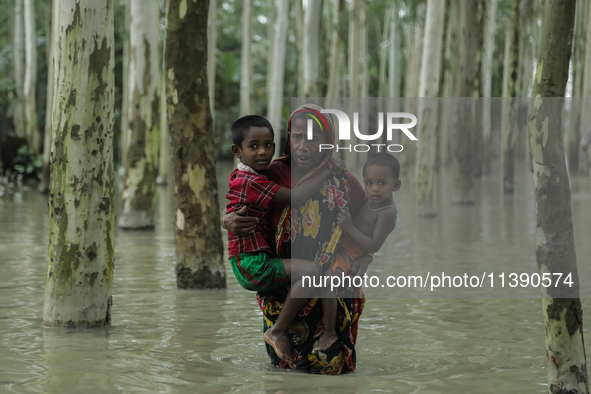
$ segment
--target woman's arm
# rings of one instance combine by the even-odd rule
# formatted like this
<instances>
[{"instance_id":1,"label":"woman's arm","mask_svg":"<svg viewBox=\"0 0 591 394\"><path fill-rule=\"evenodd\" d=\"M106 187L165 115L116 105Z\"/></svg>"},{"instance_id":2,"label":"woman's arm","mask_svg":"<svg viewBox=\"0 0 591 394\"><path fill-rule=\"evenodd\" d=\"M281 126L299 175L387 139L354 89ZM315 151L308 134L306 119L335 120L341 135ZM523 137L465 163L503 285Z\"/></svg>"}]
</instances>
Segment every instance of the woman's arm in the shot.
<instances>
[{"instance_id":1,"label":"woman's arm","mask_svg":"<svg viewBox=\"0 0 591 394\"><path fill-rule=\"evenodd\" d=\"M340 213L337 218L337 224L347 233L354 243L367 252L374 253L378 251L385 241L388 235L395 229L397 214L395 209L387 209L377 217L377 221L371 236L362 233L358 228L353 225L351 217L349 213L345 211Z\"/></svg>"},{"instance_id":2,"label":"woman's arm","mask_svg":"<svg viewBox=\"0 0 591 394\"><path fill-rule=\"evenodd\" d=\"M244 206L236 211L229 213L225 213L228 211L225 209L222 215L222 227L234 234L240 236L245 236L250 234L255 231L255 227L258 221L258 219L254 217L247 216L243 216L245 213L247 208L248 207Z\"/></svg>"},{"instance_id":3,"label":"woman's arm","mask_svg":"<svg viewBox=\"0 0 591 394\"><path fill-rule=\"evenodd\" d=\"M272 202L286 203L294 205L299 205L304 203L318 191L328 177L339 173L344 170L344 163L341 159L331 158L328 166L323 170L317 174L314 175L297 187L292 189L281 187L277 192L273 198Z\"/></svg>"}]
</instances>

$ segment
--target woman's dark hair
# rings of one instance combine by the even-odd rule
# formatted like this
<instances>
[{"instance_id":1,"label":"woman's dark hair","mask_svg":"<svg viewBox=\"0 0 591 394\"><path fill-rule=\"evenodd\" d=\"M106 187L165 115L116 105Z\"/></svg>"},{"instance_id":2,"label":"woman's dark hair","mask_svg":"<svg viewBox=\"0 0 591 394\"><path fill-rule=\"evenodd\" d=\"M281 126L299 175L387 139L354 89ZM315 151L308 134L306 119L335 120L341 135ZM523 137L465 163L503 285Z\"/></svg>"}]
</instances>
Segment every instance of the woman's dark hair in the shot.
<instances>
[{"instance_id":1,"label":"woman's dark hair","mask_svg":"<svg viewBox=\"0 0 591 394\"><path fill-rule=\"evenodd\" d=\"M270 122L265 118L261 116L257 115L248 115L243 117L242 117L235 121L232 126L232 141L234 145L240 147L245 137L246 133L250 127L267 127L270 131L274 138L274 131L272 126Z\"/></svg>"},{"instance_id":2,"label":"woman's dark hair","mask_svg":"<svg viewBox=\"0 0 591 394\"><path fill-rule=\"evenodd\" d=\"M378 153L378 154L371 156L366 162L363 168L363 172L365 172L366 167L373 165L379 165L391 168L394 179L399 179L400 168L400 164L398 160L393 156L389 154L385 153Z\"/></svg>"}]
</instances>

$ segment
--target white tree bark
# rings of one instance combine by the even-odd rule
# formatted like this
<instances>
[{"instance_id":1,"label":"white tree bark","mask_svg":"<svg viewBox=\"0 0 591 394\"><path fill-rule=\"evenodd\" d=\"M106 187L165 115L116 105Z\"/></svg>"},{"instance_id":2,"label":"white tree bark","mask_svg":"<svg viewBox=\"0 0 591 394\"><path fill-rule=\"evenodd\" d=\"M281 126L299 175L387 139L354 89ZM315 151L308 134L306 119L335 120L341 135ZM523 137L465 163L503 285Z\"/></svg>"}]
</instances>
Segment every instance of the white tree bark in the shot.
<instances>
[{"instance_id":1,"label":"white tree bark","mask_svg":"<svg viewBox=\"0 0 591 394\"><path fill-rule=\"evenodd\" d=\"M395 1L390 10L391 15L389 33L389 68L388 75L389 97L395 98L400 96L399 58L398 50L400 47L400 36L398 33L397 21L399 21L398 11Z\"/></svg>"},{"instance_id":2,"label":"white tree bark","mask_svg":"<svg viewBox=\"0 0 591 394\"><path fill-rule=\"evenodd\" d=\"M50 38L49 52L47 56L48 60L47 95L45 125L45 131L43 155L43 167L42 171L43 175L43 180L42 191L47 192L49 187L50 177L50 157L53 138L52 125L52 109L54 98L55 75L54 70L55 38L57 34L56 28L58 21L59 0L53 0L51 3L51 19L49 32Z\"/></svg>"},{"instance_id":3,"label":"white tree bark","mask_svg":"<svg viewBox=\"0 0 591 394\"><path fill-rule=\"evenodd\" d=\"M386 68L388 56L388 51L389 45L386 45L389 39L390 19L392 16L391 10L388 10L384 15L384 21L380 46L379 65L378 93L378 97L386 97L386 89L389 88L389 84L386 79ZM380 107L380 112L384 111L382 107ZM380 100L380 103L383 103L383 100Z\"/></svg>"},{"instance_id":4,"label":"white tree bark","mask_svg":"<svg viewBox=\"0 0 591 394\"><path fill-rule=\"evenodd\" d=\"M419 136L419 151L417 165L417 192L418 212L419 216L435 216L437 212L436 158L438 122L438 107L436 98L438 94L440 73L441 53L444 19L444 11L445 2L438 0L429 0L427 4L427 17L426 22L419 90L419 117L420 121Z\"/></svg>"},{"instance_id":5,"label":"white tree bark","mask_svg":"<svg viewBox=\"0 0 591 394\"><path fill-rule=\"evenodd\" d=\"M269 74L270 83L269 88L268 119L275 129L275 143L277 147L281 146L281 132L278 131L283 129L281 121L281 113L283 102L284 72L286 41L288 22L289 2L285 1L279 1L277 9L277 16L274 29L273 58L272 67ZM276 149L276 156L280 154L280 149Z\"/></svg>"},{"instance_id":6,"label":"white tree bark","mask_svg":"<svg viewBox=\"0 0 591 394\"><path fill-rule=\"evenodd\" d=\"M76 0L60 0L55 60L56 75L53 126L55 138L52 151L52 174L49 201L51 228L43 320L45 326L97 326L110 324L111 288L114 264L114 230L115 226L113 148L114 98L114 59L113 0L82 3Z\"/></svg>"},{"instance_id":7,"label":"white tree bark","mask_svg":"<svg viewBox=\"0 0 591 394\"><path fill-rule=\"evenodd\" d=\"M130 0L130 59L128 80L129 84L128 91L128 134L130 138L126 150L126 178L122 198L122 211L118 227L130 229L149 229L154 228L155 197L158 159L159 137L159 108L160 81L158 48L159 30L154 27L159 24L160 10L157 2L146 2L142 0Z\"/></svg>"},{"instance_id":8,"label":"white tree bark","mask_svg":"<svg viewBox=\"0 0 591 394\"><path fill-rule=\"evenodd\" d=\"M251 49L252 31L252 4L251 0L244 0L243 5L242 30L242 43L241 66L240 95L240 116L249 115L253 113L251 103L251 93L252 89L251 85L252 75Z\"/></svg>"},{"instance_id":9,"label":"white tree bark","mask_svg":"<svg viewBox=\"0 0 591 394\"><path fill-rule=\"evenodd\" d=\"M23 0L15 0L14 5L14 23L13 46L13 62L15 86L16 95L13 106L14 129L16 134L21 137L26 137L24 106L24 93L23 89L24 79L24 41L23 18Z\"/></svg>"},{"instance_id":10,"label":"white tree bark","mask_svg":"<svg viewBox=\"0 0 591 394\"><path fill-rule=\"evenodd\" d=\"M582 83L582 97L591 97L591 6L587 5L585 24L585 38L584 42L585 48L585 53ZM579 158L579 175L589 175L590 169L589 150L580 153ZM583 111L581 117L581 133L582 135L591 124L591 111Z\"/></svg>"},{"instance_id":11,"label":"white tree bark","mask_svg":"<svg viewBox=\"0 0 591 394\"><path fill-rule=\"evenodd\" d=\"M120 165L125 167L127 162L127 148L130 137L129 134L128 100L129 94L129 70L130 48L129 36L130 28L130 21L131 17L130 12L130 4L126 1L124 8L125 9L124 28L125 34L123 38L123 49L122 92L122 98L120 124Z\"/></svg>"},{"instance_id":12,"label":"white tree bark","mask_svg":"<svg viewBox=\"0 0 591 394\"><path fill-rule=\"evenodd\" d=\"M322 13L322 1L308 1L304 14L303 43L303 87L304 97L318 97L318 92L317 86L318 78L318 67L319 33L320 21Z\"/></svg>"},{"instance_id":13,"label":"white tree bark","mask_svg":"<svg viewBox=\"0 0 591 394\"><path fill-rule=\"evenodd\" d=\"M327 98L337 98L339 94L341 66L340 57L342 50L342 44L340 28L340 22L339 24L341 10L340 5L340 0L334 1L333 14L333 28L331 34L331 40L329 66L329 71L327 93ZM333 104L336 100L329 100L326 105L327 108L336 108Z\"/></svg>"},{"instance_id":14,"label":"white tree bark","mask_svg":"<svg viewBox=\"0 0 591 394\"><path fill-rule=\"evenodd\" d=\"M171 166L170 159L170 137L168 127L167 111L166 80L165 73L162 73L161 77L160 113L160 140L159 159L157 185L167 185L170 179L170 172Z\"/></svg>"},{"instance_id":15,"label":"white tree bark","mask_svg":"<svg viewBox=\"0 0 591 394\"><path fill-rule=\"evenodd\" d=\"M37 58L36 35L35 17L34 0L24 0L25 41L25 67L24 94L25 124L27 140L33 152L39 153L40 149L40 138L37 126L37 120L35 96L37 77Z\"/></svg>"}]
</instances>

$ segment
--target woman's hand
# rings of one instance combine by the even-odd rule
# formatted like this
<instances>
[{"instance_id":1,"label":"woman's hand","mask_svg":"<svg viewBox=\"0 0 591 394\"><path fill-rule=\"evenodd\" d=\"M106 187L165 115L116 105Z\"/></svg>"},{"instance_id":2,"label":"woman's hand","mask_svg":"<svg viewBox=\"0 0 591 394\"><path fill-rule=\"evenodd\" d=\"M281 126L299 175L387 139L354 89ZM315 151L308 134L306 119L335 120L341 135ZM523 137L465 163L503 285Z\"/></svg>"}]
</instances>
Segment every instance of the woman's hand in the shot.
<instances>
[{"instance_id":1,"label":"woman's hand","mask_svg":"<svg viewBox=\"0 0 591 394\"><path fill-rule=\"evenodd\" d=\"M347 231L353 225L352 221L352 217L348 211L343 210L338 214L337 219L337 224L343 231Z\"/></svg>"},{"instance_id":2,"label":"woman's hand","mask_svg":"<svg viewBox=\"0 0 591 394\"><path fill-rule=\"evenodd\" d=\"M332 175L336 175L341 173L346 170L346 165L344 161L342 159L334 157L329 158L329 163L328 167L330 170Z\"/></svg>"},{"instance_id":3,"label":"woman's hand","mask_svg":"<svg viewBox=\"0 0 591 394\"><path fill-rule=\"evenodd\" d=\"M243 205L243 207L236 211L226 214L224 218L222 224L225 229L234 234L240 236L245 236L250 234L254 232L258 219L254 217L247 216L243 216L246 212L247 207Z\"/></svg>"}]
</instances>

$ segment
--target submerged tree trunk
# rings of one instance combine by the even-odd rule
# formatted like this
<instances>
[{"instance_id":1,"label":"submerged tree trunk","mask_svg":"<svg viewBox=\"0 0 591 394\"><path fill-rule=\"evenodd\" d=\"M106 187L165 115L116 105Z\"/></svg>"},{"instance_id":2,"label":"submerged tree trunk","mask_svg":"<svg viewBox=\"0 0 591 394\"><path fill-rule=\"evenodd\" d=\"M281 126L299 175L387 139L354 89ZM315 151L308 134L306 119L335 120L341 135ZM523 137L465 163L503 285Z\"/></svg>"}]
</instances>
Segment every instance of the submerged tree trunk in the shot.
<instances>
[{"instance_id":1,"label":"submerged tree trunk","mask_svg":"<svg viewBox=\"0 0 591 394\"><path fill-rule=\"evenodd\" d=\"M460 9L460 0L452 0L450 6L450 22L448 26L445 51L446 67L444 73L444 97L455 97L457 81L459 76L459 48L461 32L460 25L458 22L461 18ZM448 99L443 102L445 107L442 116L442 128L440 142L440 163L444 165L449 165L452 145L451 140L454 118L458 101L453 99Z\"/></svg>"},{"instance_id":2,"label":"submerged tree trunk","mask_svg":"<svg viewBox=\"0 0 591 394\"><path fill-rule=\"evenodd\" d=\"M427 4L427 16L425 30L425 40L423 48L423 58L420 77L419 98L419 116L421 120L419 131L419 151L417 165L417 192L418 212L419 216L435 216L437 212L436 158L438 122L438 103L436 98L438 94L440 70L441 53L444 19L444 2L440 0L429 0Z\"/></svg>"},{"instance_id":3,"label":"submerged tree trunk","mask_svg":"<svg viewBox=\"0 0 591 394\"><path fill-rule=\"evenodd\" d=\"M456 96L461 98L457 103L454 121L453 154L453 183L454 189L453 204L474 204L473 175L473 133L480 132L480 127L475 128L473 122L472 99L468 99L473 93L476 65L474 61L477 54L477 31L479 27L477 21L477 1L471 1L462 2L461 13L461 25L459 60L459 71L456 88Z\"/></svg>"},{"instance_id":4,"label":"submerged tree trunk","mask_svg":"<svg viewBox=\"0 0 591 394\"><path fill-rule=\"evenodd\" d=\"M492 154L490 149L491 123L491 108L492 100L490 99L492 95L492 69L494 50L495 46L494 41L496 29L496 20L497 4L498 0L489 0L487 5L486 20L486 29L484 41L484 47L483 76L483 107L482 116L483 138L483 143L485 147L483 161L483 170L484 174L489 174Z\"/></svg>"},{"instance_id":5,"label":"submerged tree trunk","mask_svg":"<svg viewBox=\"0 0 591 394\"><path fill-rule=\"evenodd\" d=\"M502 147L501 151L502 165L502 183L504 193L513 193L515 187L514 183L515 174L516 146L516 142L518 130L518 83L520 28L520 0L515 0L512 4L512 19L507 30L508 38L506 42L508 49L504 52L509 55L505 60L506 64L505 69L507 81L507 90L505 98L504 109L506 112L503 117L504 121L501 130L501 143Z\"/></svg>"},{"instance_id":6,"label":"submerged tree trunk","mask_svg":"<svg viewBox=\"0 0 591 394\"><path fill-rule=\"evenodd\" d=\"M25 127L24 102L24 93L23 89L24 81L24 41L23 18L23 0L15 0L14 5L14 22L13 45L13 63L14 77L16 96L13 100L13 115L14 129L17 136L26 137Z\"/></svg>"},{"instance_id":7,"label":"submerged tree trunk","mask_svg":"<svg viewBox=\"0 0 591 394\"><path fill-rule=\"evenodd\" d=\"M251 19L252 4L251 0L246 0L243 4L242 31L242 43L241 66L240 93L240 116L243 116L252 114L251 99L251 84L252 74L251 51L250 47L252 36L252 24Z\"/></svg>"},{"instance_id":8,"label":"submerged tree trunk","mask_svg":"<svg viewBox=\"0 0 591 394\"><path fill-rule=\"evenodd\" d=\"M270 84L269 84L268 107L268 119L275 129L279 131L282 130L281 115L283 101L284 73L286 42L288 22L289 6L289 2L283 1L278 3L277 12L277 20L275 25L276 29L273 34L274 40L272 57L272 66L269 75ZM275 132L274 141L277 146L281 146L281 132ZM276 149L275 155L278 156L280 149Z\"/></svg>"},{"instance_id":9,"label":"submerged tree trunk","mask_svg":"<svg viewBox=\"0 0 591 394\"><path fill-rule=\"evenodd\" d=\"M209 104L207 73L207 31L208 1L193 2L182 0L167 0L167 29L165 69L167 80L168 121L171 138L171 167L174 194L173 207L175 214L176 266L178 288L224 288L226 284L225 271L223 261L223 248L220 227L212 123Z\"/></svg>"},{"instance_id":10,"label":"submerged tree trunk","mask_svg":"<svg viewBox=\"0 0 591 394\"><path fill-rule=\"evenodd\" d=\"M114 105L114 65L113 0L80 3L76 0L60 0L59 22L57 29L55 63L56 77L53 128L55 138L51 158L52 171L49 204L51 227L43 320L45 326L100 326L110 324L111 291L114 263L114 235L115 221L113 147Z\"/></svg>"},{"instance_id":11,"label":"submerged tree trunk","mask_svg":"<svg viewBox=\"0 0 591 394\"><path fill-rule=\"evenodd\" d=\"M560 280L557 287L542 288L544 318L545 322L546 352L548 360L548 381L550 393L588 393L588 382L582 323L583 323L581 303L579 297L579 284L574 241L569 180L565 163L561 125L562 106L568 74L575 9L575 2L570 0L550 0L546 2L541 44L534 87L534 103L528 124L529 138L532 155L537 217L537 239L536 256L540 275L547 273L570 273L575 287L569 288Z\"/></svg>"},{"instance_id":12,"label":"submerged tree trunk","mask_svg":"<svg viewBox=\"0 0 591 394\"><path fill-rule=\"evenodd\" d=\"M483 102L481 98L483 95L483 86L482 73L484 50L484 30L485 26L484 22L486 13L486 0L478 0L477 39L477 45L476 66L473 95L474 99L473 109L474 111L474 121L475 129L473 135L474 139L473 144L474 153L473 156L474 160L473 164L474 168L473 175L477 178L481 177L483 173L485 152L488 148L484 143L483 132L479 126L482 124Z\"/></svg>"},{"instance_id":13,"label":"submerged tree trunk","mask_svg":"<svg viewBox=\"0 0 591 394\"><path fill-rule=\"evenodd\" d=\"M160 17L160 10L157 2L145 2L141 0L130 0L130 59L128 81L129 85L128 110L128 139L126 148L126 172L125 185L122 196L122 212L118 223L120 228L129 229L154 229L155 197L158 159L159 137L159 68L158 43L159 31L153 27L158 25Z\"/></svg>"}]
</instances>

